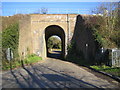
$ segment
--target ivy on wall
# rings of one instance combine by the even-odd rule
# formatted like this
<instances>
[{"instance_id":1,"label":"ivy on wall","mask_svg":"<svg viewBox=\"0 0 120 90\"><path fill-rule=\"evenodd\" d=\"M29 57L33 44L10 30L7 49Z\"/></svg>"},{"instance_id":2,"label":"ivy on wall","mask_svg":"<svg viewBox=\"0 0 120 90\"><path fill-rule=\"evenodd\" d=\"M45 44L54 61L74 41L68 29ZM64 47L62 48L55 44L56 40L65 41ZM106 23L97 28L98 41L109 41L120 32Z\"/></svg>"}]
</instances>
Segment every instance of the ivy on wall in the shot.
<instances>
[{"instance_id":1,"label":"ivy on wall","mask_svg":"<svg viewBox=\"0 0 120 90\"><path fill-rule=\"evenodd\" d=\"M2 49L4 52L7 48L11 48L13 52L14 56L14 58L18 56L18 50L19 36L19 27L18 23L14 23L16 24L13 24L8 27L4 30L3 29L2 36Z\"/></svg>"}]
</instances>

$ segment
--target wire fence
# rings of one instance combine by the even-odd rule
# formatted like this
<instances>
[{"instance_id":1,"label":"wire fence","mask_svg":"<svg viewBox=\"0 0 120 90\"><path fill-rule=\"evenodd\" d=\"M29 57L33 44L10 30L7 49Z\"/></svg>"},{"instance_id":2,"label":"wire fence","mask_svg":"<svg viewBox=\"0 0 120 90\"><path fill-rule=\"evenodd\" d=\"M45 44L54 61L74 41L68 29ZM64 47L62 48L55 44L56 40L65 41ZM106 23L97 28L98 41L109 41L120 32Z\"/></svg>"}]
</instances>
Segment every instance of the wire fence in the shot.
<instances>
[{"instance_id":1,"label":"wire fence","mask_svg":"<svg viewBox=\"0 0 120 90\"><path fill-rule=\"evenodd\" d=\"M15 14L90 14L91 13L89 9L78 9L72 8L74 9L64 8L23 8L17 9L9 8L8 12L7 10L3 10L2 13L2 14L7 13L14 15Z\"/></svg>"}]
</instances>

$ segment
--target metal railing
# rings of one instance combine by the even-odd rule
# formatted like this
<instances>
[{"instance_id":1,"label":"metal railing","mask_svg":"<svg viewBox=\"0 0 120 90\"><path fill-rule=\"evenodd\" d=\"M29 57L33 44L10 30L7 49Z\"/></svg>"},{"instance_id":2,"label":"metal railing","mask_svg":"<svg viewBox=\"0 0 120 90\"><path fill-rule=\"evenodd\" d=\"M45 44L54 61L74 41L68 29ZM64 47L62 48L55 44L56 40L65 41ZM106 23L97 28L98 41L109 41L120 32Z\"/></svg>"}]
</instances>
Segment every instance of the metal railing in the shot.
<instances>
[{"instance_id":1,"label":"metal railing","mask_svg":"<svg viewBox=\"0 0 120 90\"><path fill-rule=\"evenodd\" d=\"M120 50L116 49L112 49L112 66L115 67L120 67Z\"/></svg>"},{"instance_id":2,"label":"metal railing","mask_svg":"<svg viewBox=\"0 0 120 90\"><path fill-rule=\"evenodd\" d=\"M61 8L47 8L49 9L45 8L46 10L46 14L72 14L70 13L74 14L87 13L89 13L89 10L87 9L75 9ZM43 14L43 13L42 9L45 9L43 8L38 9L34 8L29 8L31 9L17 10L16 9L16 13L21 13L25 12L30 13L38 13Z\"/></svg>"},{"instance_id":3,"label":"metal railing","mask_svg":"<svg viewBox=\"0 0 120 90\"><path fill-rule=\"evenodd\" d=\"M12 13L10 14L85 14L89 14L91 10L87 9L78 9L72 8L74 9L64 8L44 8L45 11L46 9L45 13L43 13L43 9L42 11L43 8L22 8L17 9L9 8L9 10L8 12L7 10L2 12L2 14L6 13L7 12L7 13L11 12L12 9Z\"/></svg>"}]
</instances>

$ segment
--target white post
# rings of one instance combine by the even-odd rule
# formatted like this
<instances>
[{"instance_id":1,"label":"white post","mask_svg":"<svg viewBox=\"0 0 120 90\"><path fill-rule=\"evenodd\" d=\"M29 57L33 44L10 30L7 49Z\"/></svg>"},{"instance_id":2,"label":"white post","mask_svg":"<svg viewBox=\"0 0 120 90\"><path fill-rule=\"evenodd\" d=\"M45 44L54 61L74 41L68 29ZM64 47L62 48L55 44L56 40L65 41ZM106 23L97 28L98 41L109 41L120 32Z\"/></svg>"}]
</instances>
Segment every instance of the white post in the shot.
<instances>
[{"instance_id":1,"label":"white post","mask_svg":"<svg viewBox=\"0 0 120 90\"><path fill-rule=\"evenodd\" d=\"M115 65L118 66L118 61L117 58L118 60L117 56L118 58L117 52L116 50L116 56L115 61Z\"/></svg>"},{"instance_id":2,"label":"white post","mask_svg":"<svg viewBox=\"0 0 120 90\"><path fill-rule=\"evenodd\" d=\"M113 65L113 49L112 51L112 67Z\"/></svg>"},{"instance_id":3,"label":"white post","mask_svg":"<svg viewBox=\"0 0 120 90\"><path fill-rule=\"evenodd\" d=\"M87 43L85 44L86 48L86 61L88 58L88 44Z\"/></svg>"}]
</instances>

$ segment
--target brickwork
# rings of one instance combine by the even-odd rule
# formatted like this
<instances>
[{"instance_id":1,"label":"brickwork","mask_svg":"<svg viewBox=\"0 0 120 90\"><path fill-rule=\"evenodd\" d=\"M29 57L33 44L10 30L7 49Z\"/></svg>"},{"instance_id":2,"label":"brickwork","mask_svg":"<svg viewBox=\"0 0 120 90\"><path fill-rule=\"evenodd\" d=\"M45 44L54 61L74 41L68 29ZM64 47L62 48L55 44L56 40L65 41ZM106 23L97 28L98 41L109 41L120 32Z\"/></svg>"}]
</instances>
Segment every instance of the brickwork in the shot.
<instances>
[{"instance_id":1,"label":"brickwork","mask_svg":"<svg viewBox=\"0 0 120 90\"><path fill-rule=\"evenodd\" d=\"M87 34L90 32L85 33L84 27L82 24L78 24L79 22L81 23L81 21L77 19L79 15L75 14L30 14L32 15L27 15L20 20L20 29L19 46L19 50L20 56L23 52L25 56L28 52L37 54L42 57L45 58L46 56L46 47L45 34L46 28L54 25L59 27L64 31L65 37L62 36L58 30L58 33L57 33L60 37L64 38L65 56L67 53L67 46L70 41L75 37L75 41L76 40L79 42L76 44L76 48L77 46L78 50L80 50L84 49L84 46L82 42L85 41L85 42L90 40L87 38L91 38L90 39L93 45L93 40L91 40L92 38L91 34ZM51 30L51 34L55 31ZM82 51L85 53L85 50ZM83 16L85 17L84 14ZM83 30L81 30L82 28ZM77 31L77 35L76 33ZM78 34L79 32L79 36ZM84 40L83 39L84 37Z\"/></svg>"}]
</instances>

